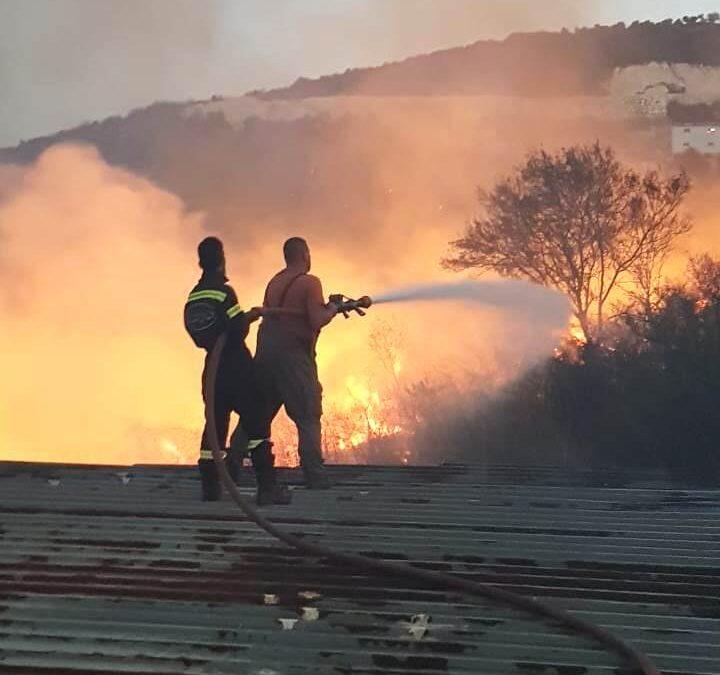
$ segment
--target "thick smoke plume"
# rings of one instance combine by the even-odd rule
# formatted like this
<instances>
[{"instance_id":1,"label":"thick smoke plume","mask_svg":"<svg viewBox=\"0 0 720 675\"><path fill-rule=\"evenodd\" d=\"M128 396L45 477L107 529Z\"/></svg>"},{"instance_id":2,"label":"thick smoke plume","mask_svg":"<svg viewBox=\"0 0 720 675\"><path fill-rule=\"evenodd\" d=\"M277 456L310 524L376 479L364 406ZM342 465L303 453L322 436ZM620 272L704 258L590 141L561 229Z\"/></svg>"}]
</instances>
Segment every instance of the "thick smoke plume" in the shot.
<instances>
[{"instance_id":1,"label":"thick smoke plume","mask_svg":"<svg viewBox=\"0 0 720 675\"><path fill-rule=\"evenodd\" d=\"M179 306L194 275L194 244L202 233L199 218L188 215L179 199L124 171L106 166L91 147L58 147L47 151L33 167L2 171L0 196L0 371L0 444L3 459L111 463L123 463L142 460L174 461L180 445L190 442L203 417L197 398L199 359L183 337Z\"/></svg>"},{"instance_id":2,"label":"thick smoke plume","mask_svg":"<svg viewBox=\"0 0 720 675\"><path fill-rule=\"evenodd\" d=\"M209 231L225 239L231 280L244 306L260 304L267 279L282 266L281 245L287 236L306 236L313 252L313 269L322 279L326 293L342 292L355 297L377 289L458 281L457 277L440 269L439 260L477 210L476 187L487 187L519 163L528 149L600 140L622 150L624 161L652 157L658 146L654 134L628 133L623 122L603 116L596 101L481 98L354 100L334 100L339 112L305 113L306 102L297 102L299 116L289 120L216 118L224 102L177 112L160 108L95 130L106 158L135 170L112 168L89 147L55 146L25 168L0 167L0 307L3 386L0 392L0 441L4 457L105 462L194 460L202 418L199 383L203 354L192 347L181 326L181 304L197 277L195 245ZM515 300L480 303L424 301L377 305L366 318L337 319L323 332L318 345L320 375L325 389L326 450L330 459L344 461L388 460L380 441L429 423L440 399L457 405L494 390L552 351L565 324L564 313L543 295L524 303L522 291ZM273 431L281 456L291 462L293 439L282 420ZM477 287L458 285L458 294Z\"/></svg>"},{"instance_id":3,"label":"thick smoke plume","mask_svg":"<svg viewBox=\"0 0 720 675\"><path fill-rule=\"evenodd\" d=\"M45 152L34 165L24 168L4 167L0 173L0 276L3 282L0 297L2 371L0 445L4 459L112 463L194 460L203 415L198 385L203 354L192 347L181 325L181 310L185 295L197 277L195 245L204 234L202 216L189 214L179 199L131 173L106 165L89 146L57 146ZM413 431L395 418L397 394L412 382L453 375L466 391L479 376L488 387L508 377L527 361L550 351L563 317L541 334L516 312L518 295L507 313L498 308L437 303L377 307L366 320L346 323L340 318L324 331L319 346L319 362L326 395L326 447L331 458L345 462L368 458L357 450L371 437ZM353 256L343 256L333 241L313 240L314 260L328 291L352 293L418 275L441 278L437 260L442 248L437 233L407 249L394 272L372 261L384 258L369 248L363 268ZM280 248L285 234L302 233L305 228L288 225L250 250L231 240L228 246L229 273L244 305L259 304L266 279L281 266ZM280 454L294 443L282 421L275 429ZM478 287L471 282L451 287L453 296ZM436 340L438 328L453 324L453 331ZM487 295L494 284L482 284Z\"/></svg>"}]
</instances>

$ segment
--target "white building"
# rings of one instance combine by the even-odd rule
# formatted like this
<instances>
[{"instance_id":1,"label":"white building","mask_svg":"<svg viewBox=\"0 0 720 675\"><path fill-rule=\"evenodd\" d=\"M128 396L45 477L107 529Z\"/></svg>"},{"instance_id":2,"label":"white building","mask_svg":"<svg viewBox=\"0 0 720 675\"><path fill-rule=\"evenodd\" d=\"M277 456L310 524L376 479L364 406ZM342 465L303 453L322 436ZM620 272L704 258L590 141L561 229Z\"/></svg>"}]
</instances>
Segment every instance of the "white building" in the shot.
<instances>
[{"instance_id":1,"label":"white building","mask_svg":"<svg viewBox=\"0 0 720 675\"><path fill-rule=\"evenodd\" d=\"M702 154L720 154L720 125L716 126L705 124L689 124L685 125L674 125L672 128L672 153L679 154L690 150L694 150Z\"/></svg>"}]
</instances>

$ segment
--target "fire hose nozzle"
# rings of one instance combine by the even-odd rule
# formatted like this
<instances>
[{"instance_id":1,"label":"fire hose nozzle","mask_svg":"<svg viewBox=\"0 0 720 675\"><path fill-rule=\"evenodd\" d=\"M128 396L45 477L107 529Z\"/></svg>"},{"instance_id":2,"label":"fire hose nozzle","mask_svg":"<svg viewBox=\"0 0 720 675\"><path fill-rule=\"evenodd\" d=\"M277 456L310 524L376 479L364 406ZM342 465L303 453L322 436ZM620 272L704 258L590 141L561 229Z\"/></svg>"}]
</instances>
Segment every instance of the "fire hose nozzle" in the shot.
<instances>
[{"instance_id":1,"label":"fire hose nozzle","mask_svg":"<svg viewBox=\"0 0 720 675\"><path fill-rule=\"evenodd\" d=\"M365 312L362 310L369 308L372 304L372 299L368 296L363 296L356 300L343 295L344 294L334 294L329 296L329 301L338 307L338 312L343 314L345 318L349 318L349 312L353 311L357 312L360 316L364 316Z\"/></svg>"}]
</instances>

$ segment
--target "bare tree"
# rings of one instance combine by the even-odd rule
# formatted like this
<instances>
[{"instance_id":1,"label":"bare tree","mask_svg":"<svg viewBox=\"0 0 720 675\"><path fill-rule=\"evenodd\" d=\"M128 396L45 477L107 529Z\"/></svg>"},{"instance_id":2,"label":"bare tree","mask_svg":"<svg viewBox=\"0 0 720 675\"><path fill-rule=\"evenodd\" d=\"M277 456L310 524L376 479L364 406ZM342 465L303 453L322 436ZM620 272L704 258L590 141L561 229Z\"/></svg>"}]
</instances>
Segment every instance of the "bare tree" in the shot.
<instances>
[{"instance_id":1,"label":"bare tree","mask_svg":"<svg viewBox=\"0 0 720 675\"><path fill-rule=\"evenodd\" d=\"M532 152L524 165L495 185L491 192L479 192L485 215L474 220L463 237L451 243L453 254L443 261L445 267L456 270L472 268L485 271L493 270L506 277L522 278L557 289L567 294L586 340L591 340L602 332L605 306L611 295L628 282L637 283L648 278L647 266L662 261L678 236L688 231L691 221L680 214L680 206L691 185L685 173L663 178L656 170L641 174L620 164L611 148L604 148L596 143L589 146L576 146L551 154L543 150Z\"/></svg>"}]
</instances>

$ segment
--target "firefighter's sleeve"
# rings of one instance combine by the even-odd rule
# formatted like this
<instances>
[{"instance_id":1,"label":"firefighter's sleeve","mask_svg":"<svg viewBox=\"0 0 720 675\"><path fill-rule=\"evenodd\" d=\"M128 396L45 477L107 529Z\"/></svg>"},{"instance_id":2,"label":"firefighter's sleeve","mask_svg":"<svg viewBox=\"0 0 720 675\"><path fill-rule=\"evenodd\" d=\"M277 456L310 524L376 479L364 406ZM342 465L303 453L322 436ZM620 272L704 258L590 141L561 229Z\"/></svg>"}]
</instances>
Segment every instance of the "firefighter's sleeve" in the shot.
<instances>
[{"instance_id":1,"label":"firefighter's sleeve","mask_svg":"<svg viewBox=\"0 0 720 675\"><path fill-rule=\"evenodd\" d=\"M242 307L239 305L235 291L230 287L226 286L227 296L223 304L223 310L227 319L228 335L229 341L237 344L244 343L249 331L249 322Z\"/></svg>"}]
</instances>

